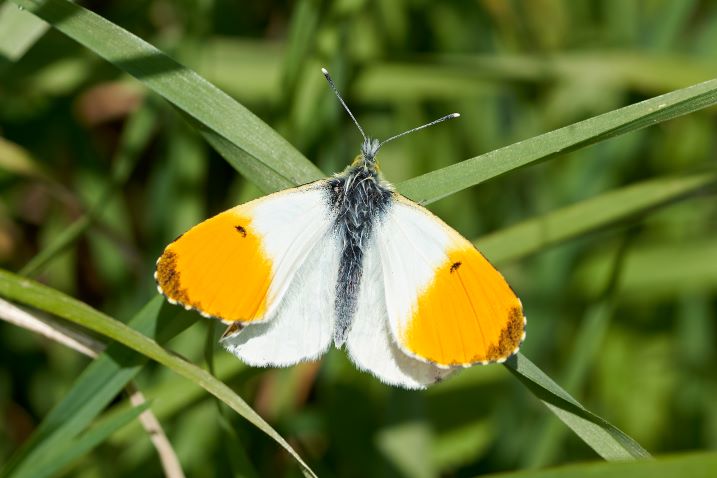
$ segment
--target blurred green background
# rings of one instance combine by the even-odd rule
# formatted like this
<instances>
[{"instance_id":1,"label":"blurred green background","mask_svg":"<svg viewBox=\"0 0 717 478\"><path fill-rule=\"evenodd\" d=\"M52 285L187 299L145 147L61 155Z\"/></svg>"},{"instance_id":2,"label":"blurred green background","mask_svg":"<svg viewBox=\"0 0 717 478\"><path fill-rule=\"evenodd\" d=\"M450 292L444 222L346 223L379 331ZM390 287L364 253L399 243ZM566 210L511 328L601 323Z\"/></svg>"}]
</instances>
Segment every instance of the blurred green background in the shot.
<instances>
[{"instance_id":1,"label":"blurred green background","mask_svg":"<svg viewBox=\"0 0 717 478\"><path fill-rule=\"evenodd\" d=\"M717 2L672 0L608 1L567 0L430 2L426 0L256 1L125 0L82 3L87 7L150 42L233 96L275 129L328 174L339 171L357 154L361 138L327 87L319 67L327 67L368 135L383 138L457 110L463 116L384 147L379 158L386 179L398 182L643 99L717 77ZM0 267L16 272L86 212L95 211L92 223L71 247L34 272L34 277L124 321L156 293L152 275L155 259L170 240L204 218L261 194L251 182L239 176L172 107L129 77L55 30L49 30L18 60L0 56ZM676 200L578 238L497 263L524 302L529 332L521 351L590 409L619 427L655 455L717 448L716 303L717 299L717 205L713 191ZM333 350L321 362L281 370L249 369L213 344L217 373L275 427L321 476L459 477L598 459L597 455L563 425L501 366L475 367L421 393L393 389L354 369L342 352ZM649 179L715 170L717 110L712 107L514 172L430 204L431 209L468 238L476 239L501 229L618 188ZM174 446L188 477L235 476L244 452L257 476L299 476L296 467L275 443L236 415L223 414L213 399L160 366L149 365L137 379ZM6 461L70 387L89 359L5 322L0 324L0 462ZM66 476L160 476L161 466L144 431L134 423L66 470ZM168 345L197 364L205 362L209 322L198 317L196 324Z\"/></svg>"}]
</instances>

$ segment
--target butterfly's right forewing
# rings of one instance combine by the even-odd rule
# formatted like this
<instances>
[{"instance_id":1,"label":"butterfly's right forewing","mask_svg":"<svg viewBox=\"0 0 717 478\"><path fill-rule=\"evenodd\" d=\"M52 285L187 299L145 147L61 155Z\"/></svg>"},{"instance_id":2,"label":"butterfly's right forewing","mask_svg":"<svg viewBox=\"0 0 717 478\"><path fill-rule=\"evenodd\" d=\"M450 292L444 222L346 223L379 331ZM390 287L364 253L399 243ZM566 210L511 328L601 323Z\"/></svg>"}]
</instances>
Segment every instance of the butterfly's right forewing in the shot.
<instances>
[{"instance_id":1,"label":"butterfly's right forewing","mask_svg":"<svg viewBox=\"0 0 717 478\"><path fill-rule=\"evenodd\" d=\"M411 356L444 367L464 367L480 363L501 362L516 352L525 335L525 319L520 301L503 277L471 243L423 207L397 195L397 200L378 228L377 241L382 262L389 326L394 339L403 352Z\"/></svg>"}]
</instances>

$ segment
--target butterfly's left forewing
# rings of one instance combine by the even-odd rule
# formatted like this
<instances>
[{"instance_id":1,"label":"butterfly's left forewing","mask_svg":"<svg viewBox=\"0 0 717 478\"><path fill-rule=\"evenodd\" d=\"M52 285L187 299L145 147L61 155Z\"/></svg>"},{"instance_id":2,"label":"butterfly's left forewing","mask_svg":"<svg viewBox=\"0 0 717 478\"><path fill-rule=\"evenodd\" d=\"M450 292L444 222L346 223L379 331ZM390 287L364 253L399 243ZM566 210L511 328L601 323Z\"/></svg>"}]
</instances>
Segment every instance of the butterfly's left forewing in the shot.
<instances>
[{"instance_id":1,"label":"butterfly's left forewing","mask_svg":"<svg viewBox=\"0 0 717 478\"><path fill-rule=\"evenodd\" d=\"M397 199L377 227L376 238L382 263L389 327L399 347L409 355L442 367L468 366L479 363L501 362L517 351L524 337L525 321L520 301L502 276L477 250L472 244L427 210L403 197L396 195Z\"/></svg>"},{"instance_id":2,"label":"butterfly's left forewing","mask_svg":"<svg viewBox=\"0 0 717 478\"><path fill-rule=\"evenodd\" d=\"M338 246L331 229L333 221L327 200L325 181L320 181L302 187L279 192L233 208L205 221L186 232L167 247L157 263L156 277L159 289L171 301L232 325L222 345L247 362L254 365L286 365L317 357L329 347L334 322L333 305Z\"/></svg>"}]
</instances>

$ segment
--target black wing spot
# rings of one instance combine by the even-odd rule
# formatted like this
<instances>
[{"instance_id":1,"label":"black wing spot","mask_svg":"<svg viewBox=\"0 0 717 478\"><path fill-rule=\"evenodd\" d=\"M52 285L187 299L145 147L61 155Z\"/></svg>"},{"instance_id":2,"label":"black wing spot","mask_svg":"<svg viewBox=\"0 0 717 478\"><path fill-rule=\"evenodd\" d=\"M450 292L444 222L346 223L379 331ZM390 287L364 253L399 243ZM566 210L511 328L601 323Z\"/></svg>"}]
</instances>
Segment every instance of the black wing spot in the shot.
<instances>
[{"instance_id":1,"label":"black wing spot","mask_svg":"<svg viewBox=\"0 0 717 478\"><path fill-rule=\"evenodd\" d=\"M241 226L242 225L238 225L234 228L243 236L241 237L246 237L247 235L246 229Z\"/></svg>"},{"instance_id":2,"label":"black wing spot","mask_svg":"<svg viewBox=\"0 0 717 478\"><path fill-rule=\"evenodd\" d=\"M458 269L462 264L461 262L456 262L452 264L450 268L450 273L452 273Z\"/></svg>"}]
</instances>

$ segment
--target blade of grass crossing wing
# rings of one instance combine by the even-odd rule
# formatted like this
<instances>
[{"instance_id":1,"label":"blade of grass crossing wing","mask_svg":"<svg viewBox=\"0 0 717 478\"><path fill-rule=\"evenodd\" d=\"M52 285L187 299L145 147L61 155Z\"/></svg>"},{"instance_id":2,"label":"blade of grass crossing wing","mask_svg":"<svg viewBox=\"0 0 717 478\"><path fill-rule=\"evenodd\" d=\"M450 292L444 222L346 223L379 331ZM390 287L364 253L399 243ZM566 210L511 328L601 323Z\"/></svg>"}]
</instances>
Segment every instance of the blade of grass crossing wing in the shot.
<instances>
[{"instance_id":1,"label":"blade of grass crossing wing","mask_svg":"<svg viewBox=\"0 0 717 478\"><path fill-rule=\"evenodd\" d=\"M306 183L323 177L323 173L276 132L243 106L193 71L179 64L148 43L125 30L88 10L64 0L12 0L17 4L38 16L68 36L119 68L140 80L146 86L243 152L242 156L235 153L230 164L236 167L262 169L262 175L247 178L266 191L272 190L272 184L262 184L260 180L268 175L278 177L284 183L294 185Z\"/></svg>"},{"instance_id":2,"label":"blade of grass crossing wing","mask_svg":"<svg viewBox=\"0 0 717 478\"><path fill-rule=\"evenodd\" d=\"M711 80L690 87L674 91L576 123L505 147L405 181L397 185L399 191L419 203L427 204L515 169L602 141L632 131L656 124L712 105L717 103L717 80Z\"/></svg>"},{"instance_id":3,"label":"blade of grass crossing wing","mask_svg":"<svg viewBox=\"0 0 717 478\"><path fill-rule=\"evenodd\" d=\"M631 438L605 420L591 413L524 356L519 353L506 362L505 366L539 399L586 443L602 457L607 460L629 460L650 457L649 453Z\"/></svg>"},{"instance_id":4,"label":"blade of grass crossing wing","mask_svg":"<svg viewBox=\"0 0 717 478\"><path fill-rule=\"evenodd\" d=\"M29 468L13 475L16 478L42 478L54 476L64 468L102 443L114 433L134 420L145 410L149 408L149 402L139 406L129 408L106 419L92 427L78 438L74 440L65 440L45 459L37 462L33 461Z\"/></svg>"},{"instance_id":5,"label":"blade of grass crossing wing","mask_svg":"<svg viewBox=\"0 0 717 478\"><path fill-rule=\"evenodd\" d=\"M316 476L313 472L290 445L240 397L229 388L206 371L178 357L141 333L95 310L89 306L51 288L0 269L0 296L26 304L52 313L114 340L161 364L217 397L243 417L277 442L300 464L303 473L309 476Z\"/></svg>"}]
</instances>

